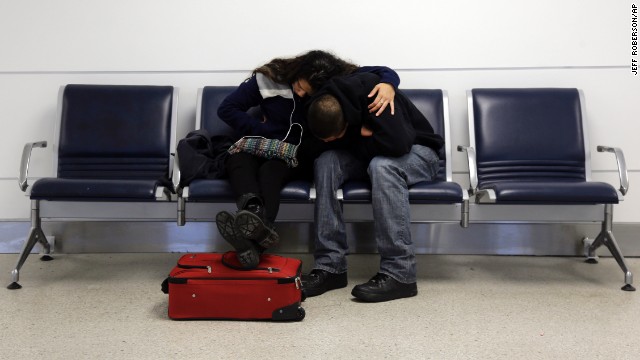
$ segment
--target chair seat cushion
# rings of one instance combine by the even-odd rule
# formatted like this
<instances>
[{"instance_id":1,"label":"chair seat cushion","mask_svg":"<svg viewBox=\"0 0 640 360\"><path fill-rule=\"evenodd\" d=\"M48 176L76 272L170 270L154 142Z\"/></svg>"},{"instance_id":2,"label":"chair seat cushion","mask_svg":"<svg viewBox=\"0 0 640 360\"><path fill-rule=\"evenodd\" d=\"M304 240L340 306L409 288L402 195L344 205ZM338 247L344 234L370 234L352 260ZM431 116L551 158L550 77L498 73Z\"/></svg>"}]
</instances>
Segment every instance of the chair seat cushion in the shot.
<instances>
[{"instance_id":1,"label":"chair seat cushion","mask_svg":"<svg viewBox=\"0 0 640 360\"><path fill-rule=\"evenodd\" d=\"M479 186L480 190L491 189L495 191L497 203L530 204L617 204L619 200L617 191L609 184L600 182L572 181L504 181L506 182L492 183Z\"/></svg>"},{"instance_id":2,"label":"chair seat cushion","mask_svg":"<svg viewBox=\"0 0 640 360\"><path fill-rule=\"evenodd\" d=\"M415 184L409 188L409 201L413 204L447 204L462 203L463 199L463 190L459 184L453 182L441 181L426 181ZM371 187L370 183L361 181L348 181L342 187L344 203L367 203L371 202Z\"/></svg>"},{"instance_id":3,"label":"chair seat cushion","mask_svg":"<svg viewBox=\"0 0 640 360\"><path fill-rule=\"evenodd\" d=\"M157 187L162 185L160 181L143 179L138 180L84 179L44 178L36 181L33 185L31 191L30 198L38 200L88 201L156 201L155 193Z\"/></svg>"},{"instance_id":4,"label":"chair seat cushion","mask_svg":"<svg viewBox=\"0 0 640 360\"><path fill-rule=\"evenodd\" d=\"M189 185L189 193L188 200L196 202L236 202L236 196L232 189L228 180L224 179L195 179ZM307 181L291 181L281 190L281 202L310 202L311 183Z\"/></svg>"}]
</instances>

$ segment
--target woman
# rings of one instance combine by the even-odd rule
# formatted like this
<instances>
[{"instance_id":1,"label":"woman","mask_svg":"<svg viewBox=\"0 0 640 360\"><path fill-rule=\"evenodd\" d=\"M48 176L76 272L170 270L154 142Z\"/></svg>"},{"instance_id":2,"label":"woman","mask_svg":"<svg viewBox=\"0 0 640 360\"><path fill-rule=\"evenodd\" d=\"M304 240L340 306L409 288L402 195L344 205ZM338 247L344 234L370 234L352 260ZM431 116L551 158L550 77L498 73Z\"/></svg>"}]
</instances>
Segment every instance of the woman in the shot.
<instances>
[{"instance_id":1,"label":"woman","mask_svg":"<svg viewBox=\"0 0 640 360\"><path fill-rule=\"evenodd\" d=\"M393 111L393 99L400 80L394 71L386 67L358 67L324 51L314 50L292 58L277 58L254 70L251 77L244 82L222 102L218 110L218 116L230 126L241 136L261 136L267 138L283 140L293 144L301 144L298 150L299 166L294 174L286 162L280 159L269 159L256 156L246 152L240 152L229 155L225 164L231 186L237 197L238 212L234 215L224 210L216 215L216 224L223 238L235 248L240 264L246 268L255 268L259 262L259 255L266 249L278 243L279 237L273 227L279 209L281 188L293 177L308 177L312 172L313 160L322 151L324 145L307 134L305 116L305 96L311 94L333 76L344 75L356 72L371 72L380 76L381 81L368 96L374 99L369 106L370 111L380 113L389 105ZM247 111L254 107L260 107L260 117Z\"/></svg>"}]
</instances>

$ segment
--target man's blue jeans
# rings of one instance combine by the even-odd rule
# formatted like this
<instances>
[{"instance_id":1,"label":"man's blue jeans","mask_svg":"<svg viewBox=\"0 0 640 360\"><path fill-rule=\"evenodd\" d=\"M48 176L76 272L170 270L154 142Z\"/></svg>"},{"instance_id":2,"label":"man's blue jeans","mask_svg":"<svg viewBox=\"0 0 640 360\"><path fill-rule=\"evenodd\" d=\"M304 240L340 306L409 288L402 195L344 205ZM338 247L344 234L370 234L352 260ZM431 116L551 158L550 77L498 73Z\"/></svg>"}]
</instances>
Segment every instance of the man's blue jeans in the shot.
<instances>
[{"instance_id":1,"label":"man's blue jeans","mask_svg":"<svg viewBox=\"0 0 640 360\"><path fill-rule=\"evenodd\" d=\"M314 257L315 261L314 268L334 273L342 273L347 271L348 244L342 210L335 194L346 180L370 179L372 186L372 201L375 239L380 257L380 272L388 275L401 283L411 283L416 281L416 269L415 254L411 238L410 219L410 209L408 187L418 182L431 180L437 175L439 158L432 148L414 144L409 154L397 158L377 156L368 165L360 161L347 151L335 150L325 152L315 160L314 178L317 194L315 205L315 216L316 232Z\"/></svg>"}]
</instances>

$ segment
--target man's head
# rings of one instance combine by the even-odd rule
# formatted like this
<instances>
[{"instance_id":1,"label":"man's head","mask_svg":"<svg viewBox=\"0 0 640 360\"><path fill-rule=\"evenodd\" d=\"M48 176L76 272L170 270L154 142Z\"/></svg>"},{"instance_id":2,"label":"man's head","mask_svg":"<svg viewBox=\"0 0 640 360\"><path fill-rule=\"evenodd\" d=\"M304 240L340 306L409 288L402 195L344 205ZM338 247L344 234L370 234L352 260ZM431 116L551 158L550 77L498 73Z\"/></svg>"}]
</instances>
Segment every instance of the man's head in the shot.
<instances>
[{"instance_id":1,"label":"man's head","mask_svg":"<svg viewBox=\"0 0 640 360\"><path fill-rule=\"evenodd\" d=\"M347 123L344 117L340 103L333 95L328 94L324 94L313 100L308 109L307 119L310 130L314 136L326 142L336 140L342 137L346 133L347 127Z\"/></svg>"}]
</instances>

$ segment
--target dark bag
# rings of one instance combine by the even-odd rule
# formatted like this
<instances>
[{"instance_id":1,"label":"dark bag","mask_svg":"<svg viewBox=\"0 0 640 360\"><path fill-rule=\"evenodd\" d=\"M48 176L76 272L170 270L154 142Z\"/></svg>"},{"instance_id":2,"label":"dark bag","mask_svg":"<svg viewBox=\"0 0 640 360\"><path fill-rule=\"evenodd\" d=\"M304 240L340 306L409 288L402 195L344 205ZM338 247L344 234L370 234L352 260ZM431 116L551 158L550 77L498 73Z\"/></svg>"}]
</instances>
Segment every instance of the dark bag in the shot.
<instances>
[{"instance_id":1,"label":"dark bag","mask_svg":"<svg viewBox=\"0 0 640 360\"><path fill-rule=\"evenodd\" d=\"M185 138L180 140L177 147L177 153L179 161L180 179L180 186L187 186L193 179L218 179L226 177L225 162L228 155L227 149L234 143L231 137L223 135L210 136L209 132L205 128L189 132Z\"/></svg>"}]
</instances>

